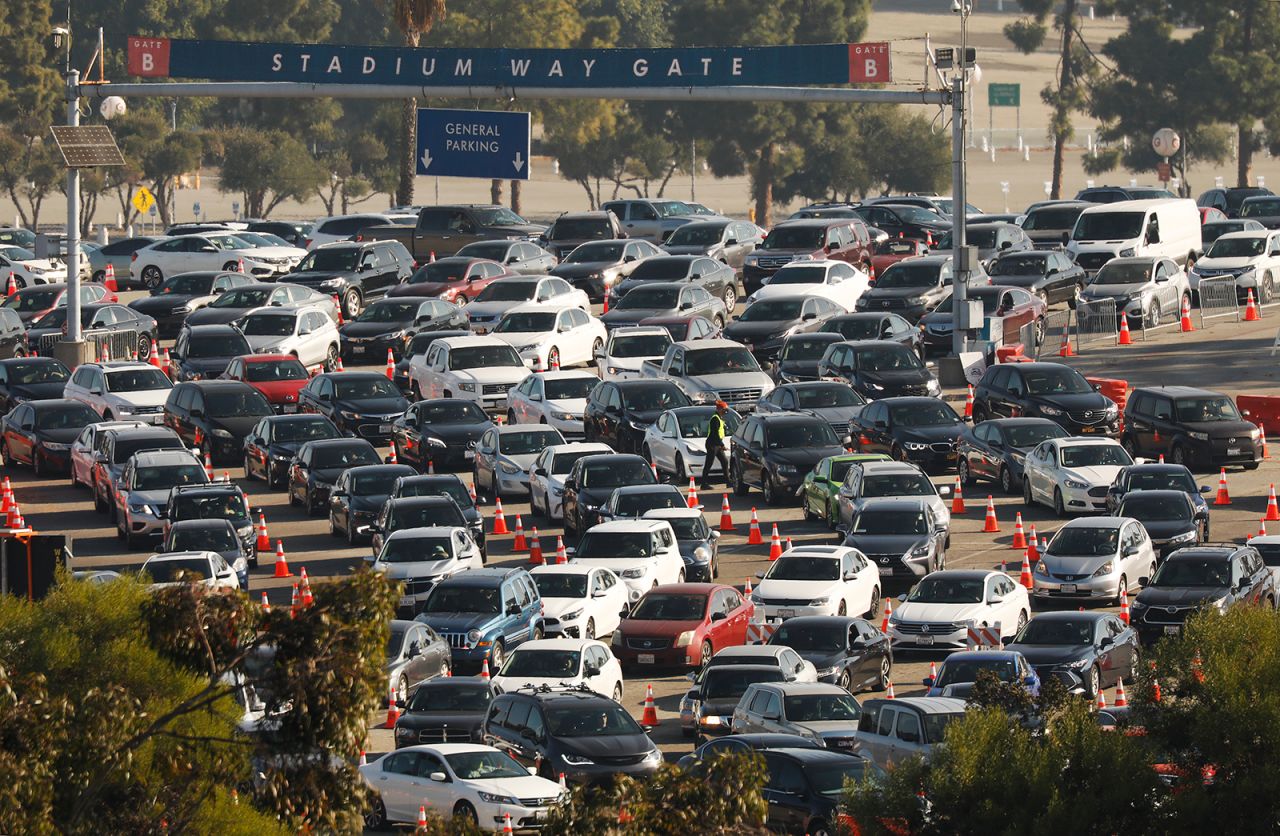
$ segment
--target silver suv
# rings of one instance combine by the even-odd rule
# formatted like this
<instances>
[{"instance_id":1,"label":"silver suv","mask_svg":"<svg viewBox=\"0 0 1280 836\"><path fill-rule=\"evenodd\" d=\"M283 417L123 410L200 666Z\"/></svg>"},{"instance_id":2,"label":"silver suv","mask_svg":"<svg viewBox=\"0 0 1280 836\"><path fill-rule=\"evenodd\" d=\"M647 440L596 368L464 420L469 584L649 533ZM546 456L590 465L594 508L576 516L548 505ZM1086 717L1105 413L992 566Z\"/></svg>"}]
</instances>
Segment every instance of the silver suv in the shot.
<instances>
[{"instance_id":1,"label":"silver suv","mask_svg":"<svg viewBox=\"0 0 1280 836\"><path fill-rule=\"evenodd\" d=\"M1178 320L1183 305L1190 306L1191 294L1189 279L1184 269L1171 259L1162 257L1111 258L1093 277L1080 295L1080 303L1089 304L1112 298L1115 302L1117 314L1123 313L1129 317L1131 327L1155 328L1163 322Z\"/></svg>"},{"instance_id":2,"label":"silver suv","mask_svg":"<svg viewBox=\"0 0 1280 836\"><path fill-rule=\"evenodd\" d=\"M129 549L137 548L145 538L160 537L164 531L163 513L171 488L181 485L205 484L209 481L203 465L191 451L184 449L147 450L133 454L126 464L120 479L119 490L112 492L113 514L115 518L118 538L125 540Z\"/></svg>"}]
</instances>

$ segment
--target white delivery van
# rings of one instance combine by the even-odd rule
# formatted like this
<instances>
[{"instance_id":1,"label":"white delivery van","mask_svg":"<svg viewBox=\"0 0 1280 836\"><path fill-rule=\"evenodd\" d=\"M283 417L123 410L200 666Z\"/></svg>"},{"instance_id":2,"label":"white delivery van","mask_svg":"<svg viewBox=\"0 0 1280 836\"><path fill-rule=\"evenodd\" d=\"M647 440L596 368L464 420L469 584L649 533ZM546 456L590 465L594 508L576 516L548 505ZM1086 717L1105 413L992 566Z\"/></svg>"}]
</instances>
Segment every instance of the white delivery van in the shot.
<instances>
[{"instance_id":1,"label":"white delivery van","mask_svg":"<svg viewBox=\"0 0 1280 836\"><path fill-rule=\"evenodd\" d=\"M1199 212L1193 200L1168 198L1123 201L1092 206L1084 210L1077 219L1066 245L1067 254L1090 275L1095 274L1110 258L1139 256L1168 257L1187 269L1200 257L1202 247Z\"/></svg>"}]
</instances>

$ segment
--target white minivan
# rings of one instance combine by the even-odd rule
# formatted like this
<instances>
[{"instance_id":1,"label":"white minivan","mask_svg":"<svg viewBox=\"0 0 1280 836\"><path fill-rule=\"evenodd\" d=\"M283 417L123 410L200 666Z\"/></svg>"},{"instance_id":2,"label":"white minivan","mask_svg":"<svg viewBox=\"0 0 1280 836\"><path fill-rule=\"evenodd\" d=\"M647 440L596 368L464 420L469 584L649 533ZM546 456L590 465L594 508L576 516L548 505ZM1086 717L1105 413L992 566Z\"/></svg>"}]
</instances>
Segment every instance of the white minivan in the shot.
<instances>
[{"instance_id":1,"label":"white minivan","mask_svg":"<svg viewBox=\"0 0 1280 836\"><path fill-rule=\"evenodd\" d=\"M1106 262L1115 257L1151 256L1172 258L1180 267L1189 268L1200 256L1202 247L1199 212L1193 200L1164 198L1125 201L1091 206L1080 214L1066 244L1067 254L1090 275L1097 272Z\"/></svg>"}]
</instances>

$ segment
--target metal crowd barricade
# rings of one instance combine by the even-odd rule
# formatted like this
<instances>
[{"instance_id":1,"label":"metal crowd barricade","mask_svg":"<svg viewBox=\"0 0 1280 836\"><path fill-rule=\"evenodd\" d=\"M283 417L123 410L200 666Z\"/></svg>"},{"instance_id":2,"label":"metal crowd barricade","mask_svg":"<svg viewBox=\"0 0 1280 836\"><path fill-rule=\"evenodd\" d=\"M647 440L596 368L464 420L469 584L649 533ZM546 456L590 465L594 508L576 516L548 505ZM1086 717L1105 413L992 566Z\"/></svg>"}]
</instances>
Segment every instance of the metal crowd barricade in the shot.
<instances>
[{"instance_id":1,"label":"metal crowd barricade","mask_svg":"<svg viewBox=\"0 0 1280 836\"><path fill-rule=\"evenodd\" d=\"M1065 342L1071 338L1070 332L1072 319L1072 310L1068 310L1049 313L1045 319L1045 330L1044 337L1035 348L1034 357L1038 360L1043 358L1059 356Z\"/></svg>"},{"instance_id":2,"label":"metal crowd barricade","mask_svg":"<svg viewBox=\"0 0 1280 836\"><path fill-rule=\"evenodd\" d=\"M1238 291L1235 276L1203 277L1199 283L1199 315L1202 327L1206 320L1217 318L1231 318L1238 322L1241 318L1237 295Z\"/></svg>"},{"instance_id":3,"label":"metal crowd barricade","mask_svg":"<svg viewBox=\"0 0 1280 836\"><path fill-rule=\"evenodd\" d=\"M86 330L82 332L83 338L95 345L95 357L103 357L105 348L112 360L125 360L131 358L138 345L138 335L131 331L112 331L101 329L99 330ZM53 357L54 346L65 337L62 333L41 335L35 349L38 356Z\"/></svg>"},{"instance_id":4,"label":"metal crowd barricade","mask_svg":"<svg viewBox=\"0 0 1280 836\"><path fill-rule=\"evenodd\" d=\"M1108 297L1091 301L1079 300L1075 309L1076 327L1076 352L1083 352L1087 345L1095 343L1108 343L1114 346L1118 340L1118 331L1117 308L1115 300Z\"/></svg>"}]
</instances>

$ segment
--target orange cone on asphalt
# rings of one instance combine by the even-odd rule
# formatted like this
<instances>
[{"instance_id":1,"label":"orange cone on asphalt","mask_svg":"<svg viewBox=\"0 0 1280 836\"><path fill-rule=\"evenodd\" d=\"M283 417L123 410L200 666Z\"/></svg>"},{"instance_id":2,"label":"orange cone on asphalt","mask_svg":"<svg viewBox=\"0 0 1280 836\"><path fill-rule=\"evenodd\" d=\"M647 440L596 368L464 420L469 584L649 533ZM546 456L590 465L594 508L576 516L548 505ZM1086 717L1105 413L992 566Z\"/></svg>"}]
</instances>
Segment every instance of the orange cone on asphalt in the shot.
<instances>
[{"instance_id":1,"label":"orange cone on asphalt","mask_svg":"<svg viewBox=\"0 0 1280 836\"><path fill-rule=\"evenodd\" d=\"M305 566L301 567L300 582L301 605L304 607L310 607L314 602L309 580Z\"/></svg>"},{"instance_id":2,"label":"orange cone on asphalt","mask_svg":"<svg viewBox=\"0 0 1280 836\"><path fill-rule=\"evenodd\" d=\"M267 594L264 590L261 595L261 606L264 613L269 613L271 608Z\"/></svg>"},{"instance_id":3,"label":"orange cone on asphalt","mask_svg":"<svg viewBox=\"0 0 1280 836\"><path fill-rule=\"evenodd\" d=\"M172 377L172 364L169 349L165 347L164 351L163 370L167 376Z\"/></svg>"},{"instance_id":4,"label":"orange cone on asphalt","mask_svg":"<svg viewBox=\"0 0 1280 836\"><path fill-rule=\"evenodd\" d=\"M4 478L2 491L0 491L0 514L7 515L13 501L12 489L9 477Z\"/></svg>"},{"instance_id":5,"label":"orange cone on asphalt","mask_svg":"<svg viewBox=\"0 0 1280 836\"><path fill-rule=\"evenodd\" d=\"M5 295L8 296L13 296L17 291L16 283L14 274L12 270L10 270L7 277Z\"/></svg>"},{"instance_id":6,"label":"orange cone on asphalt","mask_svg":"<svg viewBox=\"0 0 1280 836\"><path fill-rule=\"evenodd\" d=\"M1064 323L1062 331L1062 345L1059 352L1059 357L1072 357L1076 356L1070 340L1069 324Z\"/></svg>"},{"instance_id":7,"label":"orange cone on asphalt","mask_svg":"<svg viewBox=\"0 0 1280 836\"><path fill-rule=\"evenodd\" d=\"M390 453L388 459L388 464L398 464L398 458L396 446L394 444L391 446Z\"/></svg>"},{"instance_id":8,"label":"orange cone on asphalt","mask_svg":"<svg viewBox=\"0 0 1280 836\"><path fill-rule=\"evenodd\" d=\"M1261 318L1256 302L1252 288L1249 288L1247 295L1247 302L1245 314L1243 319L1247 322L1259 321Z\"/></svg>"},{"instance_id":9,"label":"orange cone on asphalt","mask_svg":"<svg viewBox=\"0 0 1280 836\"><path fill-rule=\"evenodd\" d=\"M1215 500L1213 504L1219 506L1232 504L1229 494L1227 484L1225 466L1220 471L1220 477L1218 490Z\"/></svg>"},{"instance_id":10,"label":"orange cone on asphalt","mask_svg":"<svg viewBox=\"0 0 1280 836\"><path fill-rule=\"evenodd\" d=\"M363 766L367 765L367 753L362 749L359 753L359 765Z\"/></svg>"},{"instance_id":11,"label":"orange cone on asphalt","mask_svg":"<svg viewBox=\"0 0 1280 836\"><path fill-rule=\"evenodd\" d=\"M1127 698L1122 678L1117 683L1114 704L1115 707L1127 707Z\"/></svg>"},{"instance_id":12,"label":"orange cone on asphalt","mask_svg":"<svg viewBox=\"0 0 1280 836\"><path fill-rule=\"evenodd\" d=\"M503 826L500 833L505 836L513 833L511 817L510 813L505 813Z\"/></svg>"},{"instance_id":13,"label":"orange cone on asphalt","mask_svg":"<svg viewBox=\"0 0 1280 836\"><path fill-rule=\"evenodd\" d=\"M1119 617L1122 622L1126 624L1130 624L1131 616L1127 590L1121 587L1120 594L1120 608Z\"/></svg>"},{"instance_id":14,"label":"orange cone on asphalt","mask_svg":"<svg viewBox=\"0 0 1280 836\"><path fill-rule=\"evenodd\" d=\"M394 380L395 366L393 350L389 347L387 350L387 357L385 373L388 380Z\"/></svg>"},{"instance_id":15,"label":"orange cone on asphalt","mask_svg":"<svg viewBox=\"0 0 1280 836\"><path fill-rule=\"evenodd\" d=\"M568 564L567 554L562 536L557 536L556 547L556 565L563 565Z\"/></svg>"},{"instance_id":16,"label":"orange cone on asphalt","mask_svg":"<svg viewBox=\"0 0 1280 836\"><path fill-rule=\"evenodd\" d=\"M1265 517L1260 520L1260 527L1258 532L1254 537L1263 537L1267 536L1267 532L1265 524Z\"/></svg>"},{"instance_id":17,"label":"orange cone on asphalt","mask_svg":"<svg viewBox=\"0 0 1280 836\"><path fill-rule=\"evenodd\" d=\"M393 730L400 716L399 707L397 703L394 687L392 687L389 693L387 717L385 727Z\"/></svg>"},{"instance_id":18,"label":"orange cone on asphalt","mask_svg":"<svg viewBox=\"0 0 1280 836\"><path fill-rule=\"evenodd\" d=\"M104 273L104 285L105 289L111 292L118 292L119 288L115 276L113 264L107 263Z\"/></svg>"},{"instance_id":19,"label":"orange cone on asphalt","mask_svg":"<svg viewBox=\"0 0 1280 836\"><path fill-rule=\"evenodd\" d=\"M277 540L276 555L274 575L275 578L286 578L291 576L283 547L282 540Z\"/></svg>"},{"instance_id":20,"label":"orange cone on asphalt","mask_svg":"<svg viewBox=\"0 0 1280 836\"><path fill-rule=\"evenodd\" d=\"M1030 533L1027 546L1029 559L1032 563L1039 561L1040 553L1038 543L1038 537L1034 522L1030 528Z\"/></svg>"},{"instance_id":21,"label":"orange cone on asphalt","mask_svg":"<svg viewBox=\"0 0 1280 836\"><path fill-rule=\"evenodd\" d=\"M639 724L647 730L657 727L660 722L656 710L652 685L650 683L647 688L641 722Z\"/></svg>"},{"instance_id":22,"label":"orange cone on asphalt","mask_svg":"<svg viewBox=\"0 0 1280 836\"><path fill-rule=\"evenodd\" d=\"M750 577L748 578L743 592L744 598L748 599L751 597L753 590Z\"/></svg>"},{"instance_id":23,"label":"orange cone on asphalt","mask_svg":"<svg viewBox=\"0 0 1280 836\"><path fill-rule=\"evenodd\" d=\"M1197 649L1192 661L1192 673L1197 682L1203 683L1205 678L1202 667L1202 659L1198 650Z\"/></svg>"},{"instance_id":24,"label":"orange cone on asphalt","mask_svg":"<svg viewBox=\"0 0 1280 836\"><path fill-rule=\"evenodd\" d=\"M781 555L783 550L778 528L776 523L773 523L769 557L770 561L776 561Z\"/></svg>"},{"instance_id":25,"label":"orange cone on asphalt","mask_svg":"<svg viewBox=\"0 0 1280 836\"><path fill-rule=\"evenodd\" d=\"M545 561L543 553L540 545L538 529L535 525L532 530L532 534L530 548L530 562L534 565L544 565Z\"/></svg>"},{"instance_id":26,"label":"orange cone on asphalt","mask_svg":"<svg viewBox=\"0 0 1280 836\"><path fill-rule=\"evenodd\" d=\"M345 324L340 299L336 293L331 295L331 299L336 309L337 323L340 326Z\"/></svg>"},{"instance_id":27,"label":"orange cone on asphalt","mask_svg":"<svg viewBox=\"0 0 1280 836\"><path fill-rule=\"evenodd\" d=\"M516 518L515 535L512 547L513 551L522 552L529 550L524 532L521 516L517 513Z\"/></svg>"},{"instance_id":28,"label":"orange cone on asphalt","mask_svg":"<svg viewBox=\"0 0 1280 836\"><path fill-rule=\"evenodd\" d=\"M1127 315L1120 315L1120 322L1118 340L1118 345L1125 346L1132 345L1133 343L1127 320Z\"/></svg>"},{"instance_id":29,"label":"orange cone on asphalt","mask_svg":"<svg viewBox=\"0 0 1280 836\"><path fill-rule=\"evenodd\" d=\"M300 608L300 601L299 586L296 582L292 584L290 611L290 617L295 619Z\"/></svg>"},{"instance_id":30,"label":"orange cone on asphalt","mask_svg":"<svg viewBox=\"0 0 1280 836\"><path fill-rule=\"evenodd\" d=\"M417 828L424 829L427 827L425 804L419 806L417 824Z\"/></svg>"},{"instance_id":31,"label":"orange cone on asphalt","mask_svg":"<svg viewBox=\"0 0 1280 836\"><path fill-rule=\"evenodd\" d=\"M983 530L984 533L998 533L1000 530L997 520L993 497L989 494Z\"/></svg>"},{"instance_id":32,"label":"orange cone on asphalt","mask_svg":"<svg viewBox=\"0 0 1280 836\"><path fill-rule=\"evenodd\" d=\"M483 659L481 670L479 676L482 679L487 681L491 678L489 666L489 655L487 652Z\"/></svg>"},{"instance_id":33,"label":"orange cone on asphalt","mask_svg":"<svg viewBox=\"0 0 1280 836\"><path fill-rule=\"evenodd\" d=\"M212 482L214 478L213 468L210 454L207 451L204 456L204 469L209 481Z\"/></svg>"},{"instance_id":34,"label":"orange cone on asphalt","mask_svg":"<svg viewBox=\"0 0 1280 836\"><path fill-rule=\"evenodd\" d=\"M256 551L259 553L265 553L270 551L270 544L267 526L264 513L260 509L259 516L258 535L256 543Z\"/></svg>"},{"instance_id":35,"label":"orange cone on asphalt","mask_svg":"<svg viewBox=\"0 0 1280 836\"><path fill-rule=\"evenodd\" d=\"M1268 460L1270 459L1265 428L1262 422L1258 422L1257 426L1259 431L1262 449L1261 458L1263 460Z\"/></svg>"},{"instance_id":36,"label":"orange cone on asphalt","mask_svg":"<svg viewBox=\"0 0 1280 836\"><path fill-rule=\"evenodd\" d=\"M955 483L954 491L950 510L952 515L961 514L965 513L966 509L962 493L962 485L960 477L957 475Z\"/></svg>"},{"instance_id":37,"label":"orange cone on asphalt","mask_svg":"<svg viewBox=\"0 0 1280 836\"><path fill-rule=\"evenodd\" d=\"M1100 687L1099 688L1096 701L1096 708L1099 710L1106 710L1108 706L1106 701L1105 694Z\"/></svg>"},{"instance_id":38,"label":"orange cone on asphalt","mask_svg":"<svg viewBox=\"0 0 1280 836\"><path fill-rule=\"evenodd\" d=\"M699 502L697 493L695 476L690 475L687 499L687 507L691 509L699 507Z\"/></svg>"},{"instance_id":39,"label":"orange cone on asphalt","mask_svg":"<svg viewBox=\"0 0 1280 836\"><path fill-rule=\"evenodd\" d=\"M158 369L164 370L163 369L158 350L153 349L149 355L148 361L150 365Z\"/></svg>"},{"instance_id":40,"label":"orange cone on asphalt","mask_svg":"<svg viewBox=\"0 0 1280 836\"><path fill-rule=\"evenodd\" d=\"M341 355L339 355L337 359L335 370L337 372L344 372L345 370Z\"/></svg>"},{"instance_id":41,"label":"orange cone on asphalt","mask_svg":"<svg viewBox=\"0 0 1280 836\"><path fill-rule=\"evenodd\" d=\"M1269 489L1268 501L1265 516L1262 518L1266 521L1280 521L1280 506L1277 505L1277 498L1274 484L1270 484Z\"/></svg>"},{"instance_id":42,"label":"orange cone on asphalt","mask_svg":"<svg viewBox=\"0 0 1280 836\"><path fill-rule=\"evenodd\" d=\"M468 486L469 495L473 505L477 504L477 495L475 489L474 482Z\"/></svg>"},{"instance_id":43,"label":"orange cone on asphalt","mask_svg":"<svg viewBox=\"0 0 1280 836\"><path fill-rule=\"evenodd\" d=\"M892 681L890 680L887 685L886 692L886 699L895 699L894 687Z\"/></svg>"},{"instance_id":44,"label":"orange cone on asphalt","mask_svg":"<svg viewBox=\"0 0 1280 836\"><path fill-rule=\"evenodd\" d=\"M1181 310L1180 325L1180 331L1186 333L1195 331L1191 316L1191 312L1189 300L1184 299Z\"/></svg>"},{"instance_id":45,"label":"orange cone on asphalt","mask_svg":"<svg viewBox=\"0 0 1280 836\"><path fill-rule=\"evenodd\" d=\"M494 521L492 533L495 535L504 535L509 533L502 507L502 503L500 495L495 496L495 508Z\"/></svg>"},{"instance_id":46,"label":"orange cone on asphalt","mask_svg":"<svg viewBox=\"0 0 1280 836\"><path fill-rule=\"evenodd\" d=\"M975 398L975 391L973 386L969 385L967 388L967 392L966 401L964 407L964 418L969 419L973 418L973 410Z\"/></svg>"},{"instance_id":47,"label":"orange cone on asphalt","mask_svg":"<svg viewBox=\"0 0 1280 836\"><path fill-rule=\"evenodd\" d=\"M929 676L932 681L936 682L937 678L937 672L936 663L931 661L930 664L930 671Z\"/></svg>"},{"instance_id":48,"label":"orange cone on asphalt","mask_svg":"<svg viewBox=\"0 0 1280 836\"><path fill-rule=\"evenodd\" d=\"M885 608L881 626L881 632L886 635L888 634L892 612L890 599L887 596L884 600Z\"/></svg>"},{"instance_id":49,"label":"orange cone on asphalt","mask_svg":"<svg viewBox=\"0 0 1280 836\"><path fill-rule=\"evenodd\" d=\"M651 469L655 482L659 482L660 478L658 470L656 465L656 461L651 459L650 463Z\"/></svg>"},{"instance_id":50,"label":"orange cone on asphalt","mask_svg":"<svg viewBox=\"0 0 1280 836\"><path fill-rule=\"evenodd\" d=\"M751 511L751 515L749 528L748 545L759 545L763 543L762 533L760 527L756 509L753 505Z\"/></svg>"},{"instance_id":51,"label":"orange cone on asphalt","mask_svg":"<svg viewBox=\"0 0 1280 836\"><path fill-rule=\"evenodd\" d=\"M1028 549L1026 537L1020 512L1017 512L1015 520L1015 525L1011 547L1015 549Z\"/></svg>"},{"instance_id":52,"label":"orange cone on asphalt","mask_svg":"<svg viewBox=\"0 0 1280 836\"><path fill-rule=\"evenodd\" d=\"M719 527L720 533L726 533L735 529L732 518L732 513L727 493L724 493L722 500L721 517Z\"/></svg>"},{"instance_id":53,"label":"orange cone on asphalt","mask_svg":"<svg viewBox=\"0 0 1280 836\"><path fill-rule=\"evenodd\" d=\"M1034 584L1033 582L1029 558L1026 552L1024 552L1019 579L1019 584L1023 586L1028 590L1033 589Z\"/></svg>"}]
</instances>

